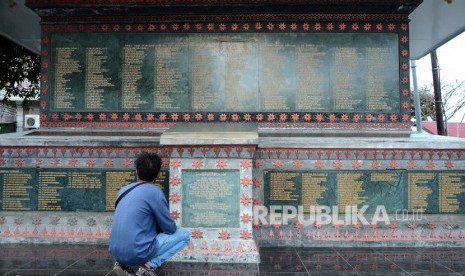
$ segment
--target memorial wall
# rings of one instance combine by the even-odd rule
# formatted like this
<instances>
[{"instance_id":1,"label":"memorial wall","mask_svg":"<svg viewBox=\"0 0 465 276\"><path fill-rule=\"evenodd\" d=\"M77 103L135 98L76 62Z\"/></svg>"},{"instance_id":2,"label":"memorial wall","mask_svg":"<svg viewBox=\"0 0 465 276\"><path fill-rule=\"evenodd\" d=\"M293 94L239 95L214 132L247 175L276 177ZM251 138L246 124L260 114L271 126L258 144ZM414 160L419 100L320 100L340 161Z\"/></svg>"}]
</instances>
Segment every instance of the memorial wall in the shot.
<instances>
[{"instance_id":1,"label":"memorial wall","mask_svg":"<svg viewBox=\"0 0 465 276\"><path fill-rule=\"evenodd\" d=\"M46 126L73 126L73 122L92 124L98 122L140 122L212 121L323 122L327 121L344 123L357 122L400 123L402 115L408 107L405 103L406 94L399 80L401 64L399 35L393 32L297 33L237 33L233 34L217 33L210 34L196 33L125 33L51 32L46 56L50 78L45 85L42 98L43 115L42 120Z\"/></svg>"},{"instance_id":2,"label":"memorial wall","mask_svg":"<svg viewBox=\"0 0 465 276\"><path fill-rule=\"evenodd\" d=\"M114 201L119 187L134 180L132 161L142 151L156 152L163 157L163 175L159 180L169 201L171 216L179 226L191 230L191 241L177 260L259 262L258 246L268 245L305 246L351 246L355 245L410 246L432 244L462 245L465 240L465 172L465 147L462 141L414 134L411 130L411 108L409 64L409 14L421 1L392 0L317 0L293 1L281 0L175 1L129 0L77 1L27 0L29 6L41 16L42 30L41 52L42 58L40 113L41 128L34 134L0 140L0 242L15 240L100 240L108 238ZM294 220L287 224L256 223L254 209L276 206L302 206L304 212L317 205L335 206L342 215L346 206L367 207L365 214L372 217L378 206L385 206L391 223L307 224ZM417 213L425 214L420 218L410 216Z\"/></svg>"}]
</instances>

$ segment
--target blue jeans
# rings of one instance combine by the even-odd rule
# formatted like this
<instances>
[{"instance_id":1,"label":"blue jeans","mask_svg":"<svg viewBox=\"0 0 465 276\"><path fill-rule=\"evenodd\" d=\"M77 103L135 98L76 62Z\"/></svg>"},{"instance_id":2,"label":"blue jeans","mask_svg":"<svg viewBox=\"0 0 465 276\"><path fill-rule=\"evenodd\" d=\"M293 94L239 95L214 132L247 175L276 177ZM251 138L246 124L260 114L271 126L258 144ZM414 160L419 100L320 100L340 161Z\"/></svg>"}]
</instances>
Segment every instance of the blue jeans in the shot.
<instances>
[{"instance_id":1,"label":"blue jeans","mask_svg":"<svg viewBox=\"0 0 465 276\"><path fill-rule=\"evenodd\" d=\"M169 234L161 233L157 236L157 240L160 246L157 253L154 258L147 263L150 266L155 269L163 264L166 260L170 258L185 247L188 243L190 239L190 234L188 230L178 228L173 234Z\"/></svg>"}]
</instances>

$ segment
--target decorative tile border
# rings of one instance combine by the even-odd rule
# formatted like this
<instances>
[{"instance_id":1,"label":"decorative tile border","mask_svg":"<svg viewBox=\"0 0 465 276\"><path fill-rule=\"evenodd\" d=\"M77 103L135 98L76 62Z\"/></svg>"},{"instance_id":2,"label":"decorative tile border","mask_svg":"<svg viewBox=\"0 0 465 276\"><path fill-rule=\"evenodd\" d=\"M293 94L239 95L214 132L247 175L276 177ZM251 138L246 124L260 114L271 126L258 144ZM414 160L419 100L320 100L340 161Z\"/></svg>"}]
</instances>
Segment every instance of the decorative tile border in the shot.
<instances>
[{"instance_id":1,"label":"decorative tile border","mask_svg":"<svg viewBox=\"0 0 465 276\"><path fill-rule=\"evenodd\" d=\"M13 167L27 167L28 161L38 161L32 162L33 166L44 164L39 160L54 159L62 160L76 158L84 158L105 159L118 158L129 159L134 158L142 152L153 152L159 154L163 158L163 163L166 167L169 158L243 158L247 159L256 158L253 162L256 168L260 168L265 160L273 165L268 168L280 168L284 164L289 168L307 168L312 167L320 169L348 169L352 168L391 169L401 168L408 169L424 168L418 164L426 163L426 169L442 169L461 168L465 158L465 149L398 149L364 148L347 149L337 148L256 148L256 146L226 145L211 146L207 145L204 146L173 146L167 147L155 146L151 147L137 146L21 146L0 146L0 166L14 165ZM305 166L299 162L318 162L311 166ZM367 164L366 161L370 161L369 167L361 167ZM349 164L342 167L338 164ZM63 165L68 162L59 162ZM322 161L324 166L320 166Z\"/></svg>"},{"instance_id":2,"label":"decorative tile border","mask_svg":"<svg viewBox=\"0 0 465 276\"><path fill-rule=\"evenodd\" d=\"M254 235L259 246L269 245L279 245L302 246L354 245L363 246L363 244L376 244L376 246L432 246L438 244L453 246L463 246L465 241L465 228L463 224L464 215L429 215L407 214L408 218L404 218L405 215L400 214L396 215L390 215L391 221L389 225L374 224L366 226L359 223L351 225L327 225L315 224L304 226L298 221L290 225L254 226Z\"/></svg>"},{"instance_id":3,"label":"decorative tile border","mask_svg":"<svg viewBox=\"0 0 465 276\"><path fill-rule=\"evenodd\" d=\"M352 168L354 169L363 168L357 165L352 166L359 161L384 162L389 162L389 165L385 167L376 166L372 166L373 169L400 168L400 165L391 164L391 162L408 162L408 166L404 167L406 169L418 169L414 162L428 161L437 162L460 162L465 161L465 150L459 149L419 149L379 148L364 148L293 148L261 148L257 150L257 159L254 164L259 167L264 160L273 160L273 168L279 168L280 164L279 160L306 161L324 162L328 164L326 161L333 161L332 165L348 161L353 164L344 168ZM340 166L326 166L322 167L318 166L315 168L326 169L340 169ZM299 162L294 162L295 168L299 168ZM432 169L437 166L432 166L427 169Z\"/></svg>"},{"instance_id":4,"label":"decorative tile border","mask_svg":"<svg viewBox=\"0 0 465 276\"><path fill-rule=\"evenodd\" d=\"M359 224L349 225L322 225L314 224L305 226L297 222L290 225L254 226L253 235L248 239L225 240L225 242L210 242L203 239L195 238L199 231L192 230L192 240L186 249L182 251L178 258L181 260L192 253L211 254L242 255L253 254L257 249L253 240L260 246L280 245L303 246L354 245L355 242L361 246L375 243L379 246L420 246L441 244L451 246L462 246L465 241L465 228L463 224L464 219L463 215L425 215L421 218L413 215L405 220L401 220L401 214L396 221L394 216L390 225L374 225L364 226ZM3 212L0 215L0 243L13 243L20 242L43 243L67 242L84 243L107 243L113 218L113 213L76 212ZM214 231L210 233L201 233L216 237L218 233Z\"/></svg>"},{"instance_id":5,"label":"decorative tile border","mask_svg":"<svg viewBox=\"0 0 465 276\"><path fill-rule=\"evenodd\" d=\"M176 222L179 227L183 226L182 220L183 192L183 170L206 170L210 171L235 170L239 172L239 183L233 184L239 186L239 202L235 203L239 205L239 227L203 227L187 228L191 233L192 238L187 248L177 255L175 260L189 260L210 261L259 262L258 250L253 239L252 230L252 163L251 159L226 158L197 158L193 159L185 158L170 158L170 204L171 216Z\"/></svg>"},{"instance_id":6,"label":"decorative tile border","mask_svg":"<svg viewBox=\"0 0 465 276\"><path fill-rule=\"evenodd\" d=\"M256 146L218 146L203 146L199 147L189 146L184 146L162 147L158 146L150 147L122 147L100 146L24 146L0 147L0 167L26 168L30 167L57 168L132 168L134 159L139 154L143 152L152 152L157 154L162 157L162 167L168 167L169 157L176 158L203 158L208 157L221 158L253 158Z\"/></svg>"},{"instance_id":7,"label":"decorative tile border","mask_svg":"<svg viewBox=\"0 0 465 276\"><path fill-rule=\"evenodd\" d=\"M105 242L108 240L113 219L113 213L75 212L7 212L5 211L0 214L0 243L29 242L39 243L68 242Z\"/></svg>"},{"instance_id":8,"label":"decorative tile border","mask_svg":"<svg viewBox=\"0 0 465 276\"><path fill-rule=\"evenodd\" d=\"M135 157L142 152L151 152L159 154L162 158L162 166L166 167L168 163L165 150L160 147L118 147L96 146L27 146L23 147L17 146L12 147L0 147L0 168L105 168L109 169L114 168L132 168Z\"/></svg>"}]
</instances>

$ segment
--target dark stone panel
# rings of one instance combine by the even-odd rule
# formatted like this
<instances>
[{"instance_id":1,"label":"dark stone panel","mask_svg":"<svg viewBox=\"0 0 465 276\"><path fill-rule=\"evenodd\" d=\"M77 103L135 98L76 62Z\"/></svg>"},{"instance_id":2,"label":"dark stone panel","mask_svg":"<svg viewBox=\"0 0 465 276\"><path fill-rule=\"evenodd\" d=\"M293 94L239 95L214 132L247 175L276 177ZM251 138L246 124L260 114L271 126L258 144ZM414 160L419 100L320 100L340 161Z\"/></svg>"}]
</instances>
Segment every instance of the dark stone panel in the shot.
<instances>
[{"instance_id":1,"label":"dark stone panel","mask_svg":"<svg viewBox=\"0 0 465 276\"><path fill-rule=\"evenodd\" d=\"M183 210L182 215L183 227L195 228L196 227L220 227L239 228L239 193L240 183L238 170L223 170L219 171L211 170L184 170L182 175L183 191Z\"/></svg>"},{"instance_id":2,"label":"dark stone panel","mask_svg":"<svg viewBox=\"0 0 465 276\"><path fill-rule=\"evenodd\" d=\"M338 206L339 213L347 213L346 206L356 206L359 210L366 205L364 213L369 214L379 213L378 206L383 206L388 214L397 214L401 216L414 216L420 214L433 214L442 213L463 214L465 210L465 173L458 171L415 171L395 170L378 172L374 171L285 171L272 170L264 172L264 205L268 207L274 205L288 205L296 207L303 206L303 212L309 212L309 206Z\"/></svg>"},{"instance_id":3,"label":"dark stone panel","mask_svg":"<svg viewBox=\"0 0 465 276\"><path fill-rule=\"evenodd\" d=\"M136 180L135 170L109 170L74 168L40 169L25 168L23 169L4 169L0 170L0 210L11 211L92 211L102 212L114 210L114 204L116 200L118 191L121 187ZM168 200L169 192L169 171L162 170L155 184L162 189L165 196Z\"/></svg>"},{"instance_id":4,"label":"dark stone panel","mask_svg":"<svg viewBox=\"0 0 465 276\"><path fill-rule=\"evenodd\" d=\"M168 34L126 33L122 34L108 33L99 34L85 33L53 33L51 52L51 88L50 111L148 112L245 111L286 112L312 111L333 112L399 112L399 80L398 35L393 33L371 33L307 34L303 33L261 34Z\"/></svg>"}]
</instances>

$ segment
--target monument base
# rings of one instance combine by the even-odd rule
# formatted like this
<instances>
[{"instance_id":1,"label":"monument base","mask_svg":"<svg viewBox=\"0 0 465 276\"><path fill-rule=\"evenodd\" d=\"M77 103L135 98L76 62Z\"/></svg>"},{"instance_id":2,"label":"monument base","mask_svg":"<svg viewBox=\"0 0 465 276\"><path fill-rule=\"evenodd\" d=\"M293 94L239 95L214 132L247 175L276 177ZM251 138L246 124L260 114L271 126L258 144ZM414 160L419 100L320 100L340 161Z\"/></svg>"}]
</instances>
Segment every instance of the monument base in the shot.
<instances>
[{"instance_id":1,"label":"monument base","mask_svg":"<svg viewBox=\"0 0 465 276\"><path fill-rule=\"evenodd\" d=\"M465 140L417 133L399 133L393 137L369 136L366 132L344 137L331 137L329 129L321 136L314 130L295 130L291 136L285 130L259 129L258 133L246 127L247 134L232 128L223 135L220 144L216 144L214 132L185 132L178 130L164 146L160 142L160 137L154 134L167 130L138 129L139 136L127 135L118 136L119 129L108 135L108 130L95 136L96 130L82 129L66 129L66 135L58 135L52 130L43 129L41 135L13 134L2 135L0 142L0 208L0 243L106 243L111 227L115 195L118 189L134 177L133 160L141 151L154 152L162 155L164 176L173 219L192 233L191 242L185 250L176 256L175 260L219 262L259 262L258 247L271 246L465 246L465 207L463 199L465 195ZM315 176L305 205L355 205L359 207L368 202L370 206L385 205L390 223L340 223L305 223L295 219L286 224L254 223L253 207L266 206L272 200L267 191L273 182L271 175L278 176L292 187L301 187L304 178L311 174ZM216 209L211 209L223 216L210 221L199 219L210 211L193 203L205 202L206 197L193 201L194 196L211 195ZM220 185L210 193L203 193L194 186L198 184ZM92 180L92 186L78 185L78 179ZM199 218L190 221L184 216L186 212ZM85 137L74 135L73 131L93 134ZM142 133L150 133L154 135L141 139ZM298 189L288 194L301 196ZM234 142L225 145L228 136ZM181 140L185 134L191 142ZM356 196L343 196L355 191ZM379 193L374 193L373 187L379 188ZM237 179L230 182L230 174ZM194 204L194 209L185 209ZM367 217L374 214L366 212Z\"/></svg>"},{"instance_id":2,"label":"monument base","mask_svg":"<svg viewBox=\"0 0 465 276\"><path fill-rule=\"evenodd\" d=\"M176 256L174 260L185 261L259 263L259 254L253 236L252 222L253 218L252 201L253 158L258 140L258 132L255 124L246 124L190 123L188 124L179 124L161 135L160 144L167 146L182 146L190 149L190 158L178 151L172 151L170 157L170 210L176 214L175 220L179 226L188 229L191 233L191 241L186 249Z\"/></svg>"},{"instance_id":3,"label":"monument base","mask_svg":"<svg viewBox=\"0 0 465 276\"><path fill-rule=\"evenodd\" d=\"M260 259L259 252L254 240L245 241L243 240L236 240L220 241L216 239L212 240L195 240L190 242L187 248L178 253L171 259L174 261L210 262L231 263L259 263Z\"/></svg>"},{"instance_id":4,"label":"monument base","mask_svg":"<svg viewBox=\"0 0 465 276\"><path fill-rule=\"evenodd\" d=\"M400 213L389 216L390 224L381 223L365 225L359 222L352 224L349 220L348 224L321 224L315 223L306 226L296 222L287 225L273 226L262 226L254 231L255 239L259 247L281 246L294 247L432 247L436 246L445 247L465 247L465 215L437 214ZM367 220L371 223L372 216L366 215ZM344 214L340 214L339 218L344 220Z\"/></svg>"}]
</instances>

